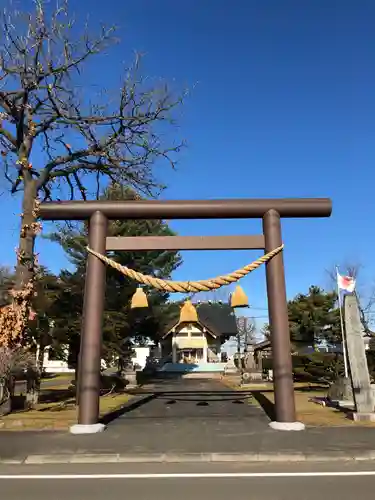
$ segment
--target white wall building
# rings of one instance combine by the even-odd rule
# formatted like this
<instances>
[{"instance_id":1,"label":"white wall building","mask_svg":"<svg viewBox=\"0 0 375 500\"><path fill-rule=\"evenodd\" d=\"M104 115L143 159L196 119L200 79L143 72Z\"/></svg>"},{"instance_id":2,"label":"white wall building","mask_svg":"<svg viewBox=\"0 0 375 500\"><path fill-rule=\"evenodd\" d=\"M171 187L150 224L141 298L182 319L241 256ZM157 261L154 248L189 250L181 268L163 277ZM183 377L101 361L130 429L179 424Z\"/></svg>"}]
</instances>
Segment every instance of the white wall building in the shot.
<instances>
[{"instance_id":1,"label":"white wall building","mask_svg":"<svg viewBox=\"0 0 375 500\"><path fill-rule=\"evenodd\" d=\"M46 373L74 373L74 368L70 368L67 362L69 351L67 346L62 348L63 356L64 359L58 359L54 354L52 347L50 345L44 349L43 362L43 368ZM150 354L151 346L146 346L144 347L134 347L135 354L132 358L132 363L139 366L141 370L145 367L147 358ZM103 359L101 362L102 369L107 369L107 364ZM39 346L37 349L37 357L39 354Z\"/></svg>"}]
</instances>

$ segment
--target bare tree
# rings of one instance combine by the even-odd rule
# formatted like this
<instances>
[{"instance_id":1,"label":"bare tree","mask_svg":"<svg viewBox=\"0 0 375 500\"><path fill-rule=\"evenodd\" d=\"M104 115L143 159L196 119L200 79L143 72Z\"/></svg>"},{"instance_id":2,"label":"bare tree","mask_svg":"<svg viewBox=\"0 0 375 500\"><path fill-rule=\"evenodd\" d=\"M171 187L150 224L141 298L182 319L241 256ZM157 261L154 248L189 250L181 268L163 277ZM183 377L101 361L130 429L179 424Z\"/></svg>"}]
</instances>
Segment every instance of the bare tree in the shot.
<instances>
[{"instance_id":1,"label":"bare tree","mask_svg":"<svg viewBox=\"0 0 375 500\"><path fill-rule=\"evenodd\" d=\"M237 345L239 351L243 351L248 345L256 343L257 338L256 325L255 319L248 317L244 316L240 316L236 318L238 334L237 337Z\"/></svg>"},{"instance_id":2,"label":"bare tree","mask_svg":"<svg viewBox=\"0 0 375 500\"><path fill-rule=\"evenodd\" d=\"M33 357L28 351L20 347L13 348L5 347L0 345L0 416L1 414L1 407L11 396L13 391L12 376L16 375L17 373L26 369L33 365Z\"/></svg>"},{"instance_id":3,"label":"bare tree","mask_svg":"<svg viewBox=\"0 0 375 500\"><path fill-rule=\"evenodd\" d=\"M364 265L358 262L344 262L339 267L339 271L343 272L347 275L356 279L356 288L355 292L358 300L360 317L365 333L372 332L370 327L373 322L372 316L374 312L375 300L375 282L370 283L363 278L365 269ZM329 287L336 291L337 291L337 283L336 266L332 266L332 269L328 269L327 272L329 279Z\"/></svg>"},{"instance_id":4,"label":"bare tree","mask_svg":"<svg viewBox=\"0 0 375 500\"><path fill-rule=\"evenodd\" d=\"M270 327L269 323L265 323L261 329L260 334L262 341L270 341L271 339L271 334Z\"/></svg>"},{"instance_id":5,"label":"bare tree","mask_svg":"<svg viewBox=\"0 0 375 500\"><path fill-rule=\"evenodd\" d=\"M140 59L137 55L134 64L126 72L119 92L115 99L102 90L96 102L87 98L87 87L78 85L82 67L94 56L101 52L114 42L115 28L103 27L96 38L89 37L87 25L77 30L65 0L53 10L47 9L44 0L30 0L33 4L33 13L19 12L13 7L3 12L1 22L0 75L0 143L2 167L12 193L22 192L22 218L15 285L16 290L22 290L31 280L35 272L34 253L35 234L38 230L36 201L38 197L44 200L58 199L59 193L68 191L71 199L80 197L84 200L98 195L103 182L110 180L131 186L139 192L154 194L161 188L154 176L154 164L157 159L165 160L174 168L174 155L182 145L165 145L164 123L173 123L173 111L181 101L180 97L174 98L166 86L154 87L139 75ZM37 152L38 165L31 162ZM96 186L94 192L88 192L94 181ZM78 39L75 33L83 33Z\"/></svg>"}]
</instances>

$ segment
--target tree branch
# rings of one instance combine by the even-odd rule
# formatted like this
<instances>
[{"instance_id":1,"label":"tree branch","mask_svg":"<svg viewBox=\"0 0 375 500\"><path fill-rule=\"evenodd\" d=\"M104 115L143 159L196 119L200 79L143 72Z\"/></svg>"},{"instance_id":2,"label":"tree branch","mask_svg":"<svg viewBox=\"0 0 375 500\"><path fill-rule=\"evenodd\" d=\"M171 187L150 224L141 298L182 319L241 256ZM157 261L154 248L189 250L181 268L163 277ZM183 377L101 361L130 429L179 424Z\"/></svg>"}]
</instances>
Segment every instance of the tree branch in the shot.
<instances>
[{"instance_id":1,"label":"tree branch","mask_svg":"<svg viewBox=\"0 0 375 500\"><path fill-rule=\"evenodd\" d=\"M83 36L76 38L75 34L83 30L72 29L74 24L68 13L67 2L48 15L43 0L36 0L34 12L25 17L15 11L3 15L2 22L5 35L4 45L0 53L0 79L3 83L0 92L0 106L4 112L0 132L0 144L15 155L13 167L9 159L3 163L6 180L11 182L13 192L18 191L27 179L37 178L37 188L51 199L56 190L52 181L58 179L68 187L71 195L79 194L84 200L88 195L85 176L93 176L99 190L100 180L106 178L116 182L129 183L133 187L149 194L162 187L155 180L153 167L157 160L167 161L171 167L175 166L175 155L183 144L165 145L165 125L175 123L172 116L176 107L182 102L182 97L175 98L166 87L153 87L144 79L139 76L141 56L136 55L135 62L126 72L119 93L114 101L108 92L102 92L96 102L94 98L88 104L85 89L81 94L76 75L91 56L99 54L104 48L114 41L115 27L103 27L96 38L90 38L85 27ZM45 162L37 167L30 168L29 158L35 147L41 148Z\"/></svg>"},{"instance_id":2,"label":"tree branch","mask_svg":"<svg viewBox=\"0 0 375 500\"><path fill-rule=\"evenodd\" d=\"M14 148L17 146L17 141L15 137L7 130L5 129L0 125L0 135L1 135L7 139Z\"/></svg>"}]
</instances>

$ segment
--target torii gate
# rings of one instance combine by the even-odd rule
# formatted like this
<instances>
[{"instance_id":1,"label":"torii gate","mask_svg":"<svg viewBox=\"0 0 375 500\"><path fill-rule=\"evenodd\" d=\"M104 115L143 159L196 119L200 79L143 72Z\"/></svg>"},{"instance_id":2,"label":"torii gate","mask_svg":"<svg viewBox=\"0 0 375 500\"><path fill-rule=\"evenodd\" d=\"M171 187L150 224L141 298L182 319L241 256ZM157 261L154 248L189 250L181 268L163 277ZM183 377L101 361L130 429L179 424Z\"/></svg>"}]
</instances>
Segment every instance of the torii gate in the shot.
<instances>
[{"instance_id":1,"label":"torii gate","mask_svg":"<svg viewBox=\"0 0 375 500\"><path fill-rule=\"evenodd\" d=\"M160 201L156 200L116 201L79 201L45 202L40 205L39 215L42 220L89 220L89 247L96 252L103 254L108 250L125 250L140 251L145 250L262 249L267 253L282 245L281 218L314 217L330 217L332 209L331 200L326 198L298 199L245 199ZM87 264L81 342L78 424L71 428L71 433L80 434L101 432L105 427L99 421L100 374L102 330L105 288L105 264L94 255L88 254ZM296 421L290 340L283 257L281 251L266 263L267 292L273 356L273 372L276 421L270 423L272 428L282 430L302 430L305 425ZM262 218L263 224L263 235L249 236L229 236L207 237L192 236L154 237L107 237L107 220L132 219L216 219Z\"/></svg>"}]
</instances>

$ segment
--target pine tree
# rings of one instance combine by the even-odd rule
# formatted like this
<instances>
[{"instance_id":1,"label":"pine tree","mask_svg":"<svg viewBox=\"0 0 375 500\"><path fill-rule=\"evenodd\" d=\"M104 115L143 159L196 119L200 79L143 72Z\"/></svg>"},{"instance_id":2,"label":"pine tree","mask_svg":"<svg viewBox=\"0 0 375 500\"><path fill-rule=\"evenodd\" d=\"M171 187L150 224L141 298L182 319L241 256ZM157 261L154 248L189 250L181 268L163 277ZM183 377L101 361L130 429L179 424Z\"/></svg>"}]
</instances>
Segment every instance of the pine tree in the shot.
<instances>
[{"instance_id":1,"label":"pine tree","mask_svg":"<svg viewBox=\"0 0 375 500\"><path fill-rule=\"evenodd\" d=\"M333 292L326 292L316 286L311 286L307 294L299 294L292 300L288 302L288 310L291 339L292 343L307 343L312 345L322 340L325 340L331 343L340 339L340 322L339 311L336 306L337 295Z\"/></svg>"},{"instance_id":2,"label":"pine tree","mask_svg":"<svg viewBox=\"0 0 375 500\"><path fill-rule=\"evenodd\" d=\"M330 343L341 342L341 334L339 310L337 307L337 296L335 292L326 292L316 286L311 286L307 294L300 293L293 299L288 301L288 314L289 320L290 336L292 343L298 344L302 343L312 345L324 340ZM271 339L270 324L265 324L262 329L262 333L266 340Z\"/></svg>"}]
</instances>

